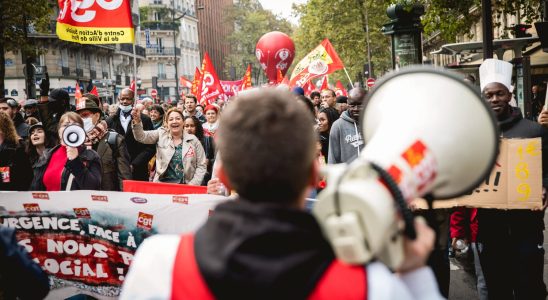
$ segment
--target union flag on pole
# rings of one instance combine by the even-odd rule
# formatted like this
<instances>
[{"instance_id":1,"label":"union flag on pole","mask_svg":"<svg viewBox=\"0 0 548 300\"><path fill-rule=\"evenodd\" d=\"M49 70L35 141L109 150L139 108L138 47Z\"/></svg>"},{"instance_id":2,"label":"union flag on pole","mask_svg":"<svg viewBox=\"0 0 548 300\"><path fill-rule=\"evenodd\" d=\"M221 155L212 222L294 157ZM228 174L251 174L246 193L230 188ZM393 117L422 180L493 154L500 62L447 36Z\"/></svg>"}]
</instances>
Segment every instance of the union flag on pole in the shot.
<instances>
[{"instance_id":1,"label":"union flag on pole","mask_svg":"<svg viewBox=\"0 0 548 300\"><path fill-rule=\"evenodd\" d=\"M320 91L322 91L326 89L328 89L328 75L325 75L322 80L321 86L320 87Z\"/></svg>"},{"instance_id":2,"label":"union flag on pole","mask_svg":"<svg viewBox=\"0 0 548 300\"><path fill-rule=\"evenodd\" d=\"M317 77L332 73L337 70L344 68L344 64L327 38L323 42L313 50L300 61L295 68L292 73L290 81L290 86L303 86L310 80Z\"/></svg>"},{"instance_id":3,"label":"union flag on pole","mask_svg":"<svg viewBox=\"0 0 548 300\"><path fill-rule=\"evenodd\" d=\"M281 81L282 83L284 77L283 77L281 69L277 68L277 77L276 84L281 84Z\"/></svg>"},{"instance_id":4,"label":"union flag on pole","mask_svg":"<svg viewBox=\"0 0 548 300\"><path fill-rule=\"evenodd\" d=\"M180 76L180 85L183 87L189 88L189 90L192 86L192 82L183 76Z\"/></svg>"},{"instance_id":5,"label":"union flag on pole","mask_svg":"<svg viewBox=\"0 0 548 300\"><path fill-rule=\"evenodd\" d=\"M85 108L85 101L82 101L82 95L79 83L76 81L74 97L75 97L76 110Z\"/></svg>"},{"instance_id":6,"label":"union flag on pole","mask_svg":"<svg viewBox=\"0 0 548 300\"><path fill-rule=\"evenodd\" d=\"M335 92L337 97L338 96L348 96L347 90L344 87L340 81L339 79L336 83Z\"/></svg>"},{"instance_id":7,"label":"union flag on pole","mask_svg":"<svg viewBox=\"0 0 548 300\"><path fill-rule=\"evenodd\" d=\"M313 85L311 81L308 81L302 88L304 89L305 93L305 95L309 95L315 90L314 87L315 89L314 83Z\"/></svg>"},{"instance_id":8,"label":"union flag on pole","mask_svg":"<svg viewBox=\"0 0 548 300\"><path fill-rule=\"evenodd\" d=\"M198 86L198 97L200 104L205 106L213 103L216 99L218 97L224 94L223 88L219 80L214 67L207 52L206 51L202 64L202 72L200 83Z\"/></svg>"},{"instance_id":9,"label":"union flag on pole","mask_svg":"<svg viewBox=\"0 0 548 300\"><path fill-rule=\"evenodd\" d=\"M199 68L197 67L196 66L194 78L192 82L191 89L191 93L196 96L198 96L198 85L200 84L201 78L201 72Z\"/></svg>"},{"instance_id":10,"label":"union flag on pole","mask_svg":"<svg viewBox=\"0 0 548 300\"><path fill-rule=\"evenodd\" d=\"M242 83L241 90L245 90L250 88L252 87L251 78L251 65L248 65L247 69L242 79L243 82Z\"/></svg>"},{"instance_id":11,"label":"union flag on pole","mask_svg":"<svg viewBox=\"0 0 548 300\"><path fill-rule=\"evenodd\" d=\"M56 31L58 38L62 40L84 44L99 44L130 43L134 43L134 31L133 27L130 0L114 0L110 1L100 0L88 0L84 1L68 0L58 0L59 10L59 14L57 18Z\"/></svg>"}]
</instances>

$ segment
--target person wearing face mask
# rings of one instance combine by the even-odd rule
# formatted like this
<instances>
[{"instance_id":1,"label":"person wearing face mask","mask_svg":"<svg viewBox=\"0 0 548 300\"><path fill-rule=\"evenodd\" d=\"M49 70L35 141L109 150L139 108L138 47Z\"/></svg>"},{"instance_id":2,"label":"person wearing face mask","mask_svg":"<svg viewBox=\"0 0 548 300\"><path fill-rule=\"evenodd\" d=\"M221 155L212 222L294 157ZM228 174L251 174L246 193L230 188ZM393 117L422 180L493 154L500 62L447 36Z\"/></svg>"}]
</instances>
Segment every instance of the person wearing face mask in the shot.
<instances>
[{"instance_id":1,"label":"person wearing face mask","mask_svg":"<svg viewBox=\"0 0 548 300\"><path fill-rule=\"evenodd\" d=\"M84 123L81 117L75 112L67 112L60 117L57 133L57 138L62 142L51 149L45 151L44 155L34 164L34 176L30 190L33 191L100 190L101 186L101 176L102 172L100 159L98 153L87 148L83 145L77 148L68 146L64 142L62 137L64 131L68 126L73 125L84 127Z\"/></svg>"},{"instance_id":2,"label":"person wearing face mask","mask_svg":"<svg viewBox=\"0 0 548 300\"><path fill-rule=\"evenodd\" d=\"M132 180L149 181L148 163L155 154L155 147L152 145L147 145L137 141L134 137L131 124L133 118L132 113L134 102L134 92L128 88L124 88L120 94L118 99L119 103L119 107L117 113L106 120L109 128L124 136L130 158L130 165L132 172ZM147 116L139 112L139 116L144 130L153 130L153 125L151 119Z\"/></svg>"},{"instance_id":3,"label":"person wearing face mask","mask_svg":"<svg viewBox=\"0 0 548 300\"><path fill-rule=\"evenodd\" d=\"M84 94L80 100L82 104L77 106L76 112L81 116L84 122L84 128L87 134L87 138L85 143L88 148L96 151L101 158L102 168L101 190L116 191L122 191L122 181L131 179L131 173L128 150L123 136L112 130L109 131L106 121L101 119L102 112L96 103L97 96L90 94Z\"/></svg>"},{"instance_id":4,"label":"person wearing face mask","mask_svg":"<svg viewBox=\"0 0 548 300\"><path fill-rule=\"evenodd\" d=\"M206 170L207 163L203 147L198 139L194 135L186 133L184 129L184 121L183 113L176 108L171 108L166 114L166 126L155 130L143 130L143 124L138 111L135 108L132 113L133 119L132 124L134 137L138 141L147 144L155 144L157 149L156 156L156 164L154 182L180 183L192 185L199 185L202 183Z\"/></svg>"}]
</instances>

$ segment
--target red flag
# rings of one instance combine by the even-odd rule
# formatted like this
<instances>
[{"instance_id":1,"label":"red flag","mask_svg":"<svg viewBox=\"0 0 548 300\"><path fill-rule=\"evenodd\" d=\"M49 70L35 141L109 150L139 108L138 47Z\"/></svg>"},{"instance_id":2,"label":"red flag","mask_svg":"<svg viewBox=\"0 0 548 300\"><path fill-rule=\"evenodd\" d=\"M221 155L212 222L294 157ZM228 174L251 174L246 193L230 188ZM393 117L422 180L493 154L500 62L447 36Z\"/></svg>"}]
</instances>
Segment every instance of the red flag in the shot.
<instances>
[{"instance_id":1,"label":"red flag","mask_svg":"<svg viewBox=\"0 0 548 300\"><path fill-rule=\"evenodd\" d=\"M308 81L303 87L304 91L305 91L305 95L310 95L310 93L311 93L315 90L314 88L314 84L313 86L312 82Z\"/></svg>"},{"instance_id":2,"label":"red flag","mask_svg":"<svg viewBox=\"0 0 548 300\"><path fill-rule=\"evenodd\" d=\"M283 81L283 77L281 69L277 68L277 75L276 84L279 84Z\"/></svg>"},{"instance_id":3,"label":"red flag","mask_svg":"<svg viewBox=\"0 0 548 300\"><path fill-rule=\"evenodd\" d=\"M84 44L99 44L130 43L134 43L134 32L132 20L131 5L131 1L76 1L58 0L59 10L56 26L56 32L59 39Z\"/></svg>"},{"instance_id":4,"label":"red flag","mask_svg":"<svg viewBox=\"0 0 548 300\"><path fill-rule=\"evenodd\" d=\"M206 52L203 59L202 68L202 74L200 82L198 86L198 91L200 104L205 106L211 104L215 101L217 97L221 96L224 92L217 75L214 67L207 52Z\"/></svg>"},{"instance_id":5,"label":"red flag","mask_svg":"<svg viewBox=\"0 0 548 300\"><path fill-rule=\"evenodd\" d=\"M189 88L189 90L192 86L192 82L183 76L180 76L180 85L183 87Z\"/></svg>"},{"instance_id":6,"label":"red flag","mask_svg":"<svg viewBox=\"0 0 548 300\"><path fill-rule=\"evenodd\" d=\"M241 90L245 90L250 88L252 87L251 80L251 65L248 65L248 66L243 78L242 79L243 82L242 83Z\"/></svg>"},{"instance_id":7,"label":"red flag","mask_svg":"<svg viewBox=\"0 0 548 300\"><path fill-rule=\"evenodd\" d=\"M347 90L344 87L340 81L339 79L336 83L335 92L337 97L338 96L348 96Z\"/></svg>"},{"instance_id":8,"label":"red flag","mask_svg":"<svg viewBox=\"0 0 548 300\"><path fill-rule=\"evenodd\" d=\"M325 75L322 80L322 83L320 87L320 91L322 91L326 89L328 89L328 75Z\"/></svg>"},{"instance_id":9,"label":"red flag","mask_svg":"<svg viewBox=\"0 0 548 300\"><path fill-rule=\"evenodd\" d=\"M324 75L332 73L337 70L344 68L344 65L331 44L327 38L311 52L302 59L297 65L293 71L290 81L291 86L302 86L312 79Z\"/></svg>"},{"instance_id":10,"label":"red flag","mask_svg":"<svg viewBox=\"0 0 548 300\"><path fill-rule=\"evenodd\" d=\"M82 95L78 81L76 81L75 91L74 96L75 98L76 110L85 108L85 101L81 101L82 99Z\"/></svg>"},{"instance_id":11,"label":"red flag","mask_svg":"<svg viewBox=\"0 0 548 300\"><path fill-rule=\"evenodd\" d=\"M129 88L131 90L135 93L136 85L135 80L132 80Z\"/></svg>"},{"instance_id":12,"label":"red flag","mask_svg":"<svg viewBox=\"0 0 548 300\"><path fill-rule=\"evenodd\" d=\"M98 91L96 86L93 86L92 90L89 92L92 94L98 97L99 97Z\"/></svg>"},{"instance_id":13,"label":"red flag","mask_svg":"<svg viewBox=\"0 0 548 300\"><path fill-rule=\"evenodd\" d=\"M199 68L197 67L196 66L194 78L192 82L191 91L192 94L196 96L198 96L198 85L200 84L201 78L201 72Z\"/></svg>"}]
</instances>

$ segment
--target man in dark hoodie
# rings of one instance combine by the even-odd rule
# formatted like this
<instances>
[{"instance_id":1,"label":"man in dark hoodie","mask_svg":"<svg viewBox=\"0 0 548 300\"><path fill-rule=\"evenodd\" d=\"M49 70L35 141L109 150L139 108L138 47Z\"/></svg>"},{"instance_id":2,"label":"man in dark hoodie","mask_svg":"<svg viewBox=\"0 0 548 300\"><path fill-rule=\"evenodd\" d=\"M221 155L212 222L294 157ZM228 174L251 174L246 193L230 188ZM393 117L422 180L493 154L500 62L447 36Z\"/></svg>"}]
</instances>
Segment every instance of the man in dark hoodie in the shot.
<instances>
[{"instance_id":1,"label":"man in dark hoodie","mask_svg":"<svg viewBox=\"0 0 548 300\"><path fill-rule=\"evenodd\" d=\"M333 123L330 134L329 145L328 164L349 163L358 157L365 145L359 126L359 118L365 99L367 92L362 88L354 88L349 92L349 96L347 101L348 105L347 110L343 112L338 120Z\"/></svg>"},{"instance_id":2,"label":"man in dark hoodie","mask_svg":"<svg viewBox=\"0 0 548 300\"><path fill-rule=\"evenodd\" d=\"M217 140L222 159L219 165L219 177L224 184L238 193L238 199L220 204L202 227L193 235L157 235L145 240L136 253L119 299L368 299L440 299L432 272L424 264L433 245L434 232L423 223L417 223L417 239L406 243L406 261L399 270L401 278L394 275L380 263L374 262L365 266L350 266L338 261L314 217L304 211L305 197L317 181L316 137L310 113L287 92L273 89L248 91L240 95L226 110L221 118Z\"/></svg>"},{"instance_id":3,"label":"man in dark hoodie","mask_svg":"<svg viewBox=\"0 0 548 300\"><path fill-rule=\"evenodd\" d=\"M489 299L546 299L546 287L543 280L544 256L543 242L544 216L544 209L535 211L520 209L512 210L478 209L478 234L477 239L481 264L486 281ZM548 182L548 131L535 122L523 118L520 109L509 105L512 95L511 77L512 73L512 64L507 62L493 59L486 59L480 67L480 78L482 93L485 99L490 105L497 119L503 138L542 138L543 200L545 204L546 190Z\"/></svg>"}]
</instances>

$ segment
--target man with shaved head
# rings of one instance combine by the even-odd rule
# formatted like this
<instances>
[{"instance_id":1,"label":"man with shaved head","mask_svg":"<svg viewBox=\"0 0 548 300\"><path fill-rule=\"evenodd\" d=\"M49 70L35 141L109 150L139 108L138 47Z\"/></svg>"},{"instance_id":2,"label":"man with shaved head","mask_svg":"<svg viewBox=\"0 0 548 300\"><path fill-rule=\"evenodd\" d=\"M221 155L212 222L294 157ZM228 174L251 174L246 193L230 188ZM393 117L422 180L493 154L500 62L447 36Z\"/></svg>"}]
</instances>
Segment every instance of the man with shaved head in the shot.
<instances>
[{"instance_id":1,"label":"man with shaved head","mask_svg":"<svg viewBox=\"0 0 548 300\"><path fill-rule=\"evenodd\" d=\"M365 145L359 127L359 118L362 108L365 104L365 99L367 92L362 88L354 88L349 93L347 110L343 112L338 120L333 123L330 134L329 142L328 164L349 163L358 157Z\"/></svg>"},{"instance_id":2,"label":"man with shaved head","mask_svg":"<svg viewBox=\"0 0 548 300\"><path fill-rule=\"evenodd\" d=\"M148 164L149 160L155 155L155 145L148 145L137 142L134 137L131 126L132 117L131 113L134 103L134 92L128 88L124 88L118 96L119 107L116 114L108 118L107 121L108 127L113 130L124 136L129 154L133 179L134 180L149 181ZM141 118L144 130L153 130L152 120L147 116L141 113Z\"/></svg>"}]
</instances>

